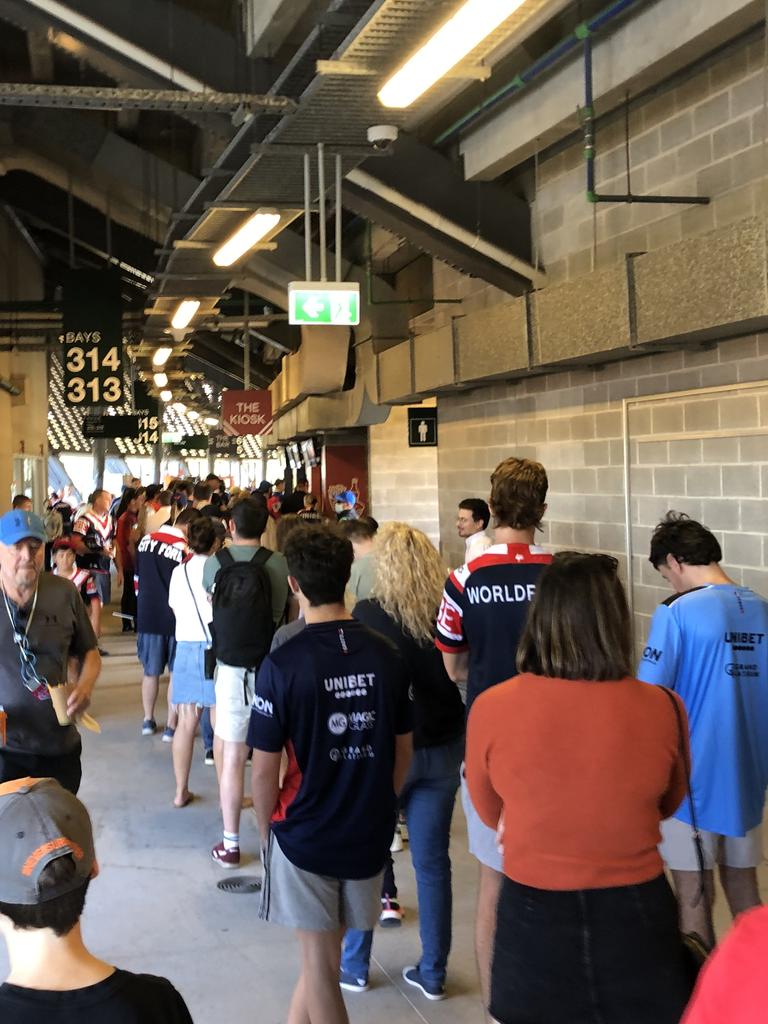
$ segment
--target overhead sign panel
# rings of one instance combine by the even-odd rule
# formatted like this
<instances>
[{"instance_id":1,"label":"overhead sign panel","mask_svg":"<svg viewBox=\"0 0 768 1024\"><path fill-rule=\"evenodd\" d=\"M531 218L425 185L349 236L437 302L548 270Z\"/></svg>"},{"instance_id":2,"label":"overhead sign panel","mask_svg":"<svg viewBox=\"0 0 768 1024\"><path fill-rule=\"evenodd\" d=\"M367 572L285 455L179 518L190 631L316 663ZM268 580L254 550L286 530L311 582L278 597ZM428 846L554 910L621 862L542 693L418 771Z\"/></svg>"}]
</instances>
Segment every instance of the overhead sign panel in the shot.
<instances>
[{"instance_id":1,"label":"overhead sign panel","mask_svg":"<svg viewBox=\"0 0 768 1024\"><path fill-rule=\"evenodd\" d=\"M83 422L83 437L88 438L119 439L133 439L138 440L140 432L140 417L136 415L120 415L94 414L85 416Z\"/></svg>"},{"instance_id":2,"label":"overhead sign panel","mask_svg":"<svg viewBox=\"0 0 768 1024\"><path fill-rule=\"evenodd\" d=\"M360 285L354 282L321 282L289 282L289 324L307 326L317 324L336 326L354 326L360 323Z\"/></svg>"},{"instance_id":3,"label":"overhead sign panel","mask_svg":"<svg viewBox=\"0 0 768 1024\"><path fill-rule=\"evenodd\" d=\"M273 425L271 393L267 390L250 389L248 390L227 390L222 393L222 413L221 420L223 431L230 436L243 435L262 435L270 432Z\"/></svg>"},{"instance_id":4,"label":"overhead sign panel","mask_svg":"<svg viewBox=\"0 0 768 1024\"><path fill-rule=\"evenodd\" d=\"M81 408L122 405L125 401L123 385L122 314L121 284L119 275L111 269L97 271L89 270L73 270L68 272L64 287L63 317L64 371L65 401L69 405Z\"/></svg>"}]
</instances>

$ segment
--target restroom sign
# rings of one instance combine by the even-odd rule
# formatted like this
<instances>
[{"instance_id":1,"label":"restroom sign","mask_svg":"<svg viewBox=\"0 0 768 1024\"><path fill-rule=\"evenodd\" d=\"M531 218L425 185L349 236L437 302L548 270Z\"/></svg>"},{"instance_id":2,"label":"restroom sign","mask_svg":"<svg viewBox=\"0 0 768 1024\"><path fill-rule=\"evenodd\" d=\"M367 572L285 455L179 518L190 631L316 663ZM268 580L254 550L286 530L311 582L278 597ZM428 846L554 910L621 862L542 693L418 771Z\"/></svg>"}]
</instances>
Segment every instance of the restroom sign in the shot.
<instances>
[{"instance_id":1,"label":"restroom sign","mask_svg":"<svg viewBox=\"0 0 768 1024\"><path fill-rule=\"evenodd\" d=\"M437 408L408 408L408 441L409 447L436 447L438 442Z\"/></svg>"}]
</instances>

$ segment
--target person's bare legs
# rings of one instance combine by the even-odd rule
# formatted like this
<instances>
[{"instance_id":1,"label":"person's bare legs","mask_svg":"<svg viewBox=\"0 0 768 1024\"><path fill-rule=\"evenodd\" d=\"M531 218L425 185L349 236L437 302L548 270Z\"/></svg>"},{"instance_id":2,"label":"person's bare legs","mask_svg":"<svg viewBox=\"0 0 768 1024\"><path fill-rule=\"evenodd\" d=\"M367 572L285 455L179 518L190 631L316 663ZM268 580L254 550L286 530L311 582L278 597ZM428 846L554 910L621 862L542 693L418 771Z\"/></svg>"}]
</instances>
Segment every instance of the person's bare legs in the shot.
<instances>
[{"instance_id":1,"label":"person's bare legs","mask_svg":"<svg viewBox=\"0 0 768 1024\"><path fill-rule=\"evenodd\" d=\"M244 771L247 749L245 742L221 741L215 736L214 756L216 760L219 779L220 799L224 831L238 835L244 790ZM217 745L220 756L220 763L217 757Z\"/></svg>"},{"instance_id":2,"label":"person's bare legs","mask_svg":"<svg viewBox=\"0 0 768 1024\"><path fill-rule=\"evenodd\" d=\"M490 1003L491 977L491 969L495 936L497 908L503 878L503 874L481 863L480 869L475 930L475 950L484 1007L487 1009Z\"/></svg>"},{"instance_id":3,"label":"person's bare legs","mask_svg":"<svg viewBox=\"0 0 768 1024\"><path fill-rule=\"evenodd\" d=\"M302 956L302 971L292 997L287 1018L287 1024L348 1024L348 1018L339 983L342 938L344 928L334 931L313 931L297 930Z\"/></svg>"},{"instance_id":4,"label":"person's bare legs","mask_svg":"<svg viewBox=\"0 0 768 1024\"><path fill-rule=\"evenodd\" d=\"M698 871L671 870L678 901L681 931L685 934L695 932L709 946L714 945L714 933L712 915L712 910L714 903L714 876L712 870L705 870L706 898L700 894L700 877Z\"/></svg>"},{"instance_id":5,"label":"person's bare legs","mask_svg":"<svg viewBox=\"0 0 768 1024\"><path fill-rule=\"evenodd\" d=\"M739 914L754 907L761 905L756 868L737 868L724 865L720 865L719 872L720 878L731 913L734 918Z\"/></svg>"},{"instance_id":6,"label":"person's bare legs","mask_svg":"<svg viewBox=\"0 0 768 1024\"><path fill-rule=\"evenodd\" d=\"M193 704L183 704L177 706L178 720L172 744L173 763L176 786L174 801L174 806L183 807L189 802L190 794L188 787L195 735L201 715L202 709Z\"/></svg>"},{"instance_id":7,"label":"person's bare legs","mask_svg":"<svg viewBox=\"0 0 768 1024\"><path fill-rule=\"evenodd\" d=\"M172 694L173 680L172 673L169 678L169 682L167 690L168 713L167 718L167 727L173 730L177 729L178 721L178 706L173 703Z\"/></svg>"},{"instance_id":8,"label":"person's bare legs","mask_svg":"<svg viewBox=\"0 0 768 1024\"><path fill-rule=\"evenodd\" d=\"M155 714L155 707L157 699L159 687L159 676L144 674L142 681L142 700L144 716L145 720L154 720Z\"/></svg>"},{"instance_id":9,"label":"person's bare legs","mask_svg":"<svg viewBox=\"0 0 768 1024\"><path fill-rule=\"evenodd\" d=\"M100 599L94 598L89 603L89 615L92 626L97 639L100 640L101 636L101 628L102 606Z\"/></svg>"}]
</instances>

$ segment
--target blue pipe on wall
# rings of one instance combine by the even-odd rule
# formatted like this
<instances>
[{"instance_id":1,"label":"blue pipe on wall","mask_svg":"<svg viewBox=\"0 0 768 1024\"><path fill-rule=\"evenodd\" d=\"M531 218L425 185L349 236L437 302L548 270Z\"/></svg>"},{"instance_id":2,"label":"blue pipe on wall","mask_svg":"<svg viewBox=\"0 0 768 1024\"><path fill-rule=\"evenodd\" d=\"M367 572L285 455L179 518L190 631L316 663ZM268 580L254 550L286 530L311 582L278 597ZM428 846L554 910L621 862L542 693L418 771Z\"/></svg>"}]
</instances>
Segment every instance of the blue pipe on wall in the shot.
<instances>
[{"instance_id":1,"label":"blue pipe on wall","mask_svg":"<svg viewBox=\"0 0 768 1024\"><path fill-rule=\"evenodd\" d=\"M440 134L434 141L435 146L450 141L460 132L508 98L521 90L542 74L550 69L564 57L576 49L582 41L599 31L630 8L648 0L616 0L602 11L578 25L576 29L525 70L517 75L502 87Z\"/></svg>"}]
</instances>

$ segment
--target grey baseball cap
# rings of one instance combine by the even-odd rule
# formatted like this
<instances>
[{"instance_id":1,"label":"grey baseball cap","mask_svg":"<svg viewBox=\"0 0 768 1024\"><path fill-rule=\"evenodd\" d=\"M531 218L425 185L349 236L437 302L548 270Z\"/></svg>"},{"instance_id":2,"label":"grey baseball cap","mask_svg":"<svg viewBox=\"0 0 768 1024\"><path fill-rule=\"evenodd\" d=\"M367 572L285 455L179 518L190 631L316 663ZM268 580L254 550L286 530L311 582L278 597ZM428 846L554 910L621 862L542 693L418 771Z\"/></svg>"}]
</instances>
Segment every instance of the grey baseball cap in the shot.
<instances>
[{"instance_id":1,"label":"grey baseball cap","mask_svg":"<svg viewBox=\"0 0 768 1024\"><path fill-rule=\"evenodd\" d=\"M0 785L0 902L19 905L37 905L77 889L91 876L95 860L91 822L86 808L76 797L51 778L24 778ZM56 859L68 855L72 856L76 868L75 873L57 886L40 891L40 877L44 869Z\"/></svg>"}]
</instances>

